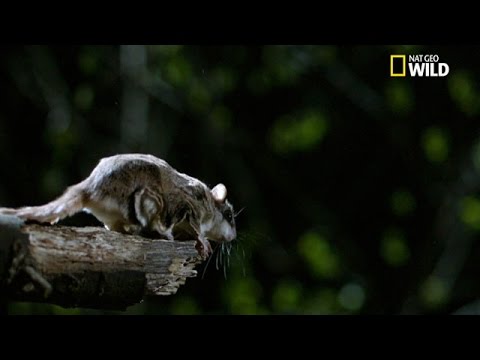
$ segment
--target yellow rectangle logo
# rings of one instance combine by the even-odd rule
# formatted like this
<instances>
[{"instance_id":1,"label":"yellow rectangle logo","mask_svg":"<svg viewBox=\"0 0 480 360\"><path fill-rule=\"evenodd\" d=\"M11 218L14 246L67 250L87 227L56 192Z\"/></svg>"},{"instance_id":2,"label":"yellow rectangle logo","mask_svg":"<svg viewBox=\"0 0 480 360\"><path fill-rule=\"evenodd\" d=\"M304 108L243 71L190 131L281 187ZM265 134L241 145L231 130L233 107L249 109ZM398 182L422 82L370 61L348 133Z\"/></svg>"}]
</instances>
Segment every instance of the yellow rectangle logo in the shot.
<instances>
[{"instance_id":1,"label":"yellow rectangle logo","mask_svg":"<svg viewBox=\"0 0 480 360\"><path fill-rule=\"evenodd\" d=\"M393 77L405 77L406 75L406 55L390 55L390 76ZM402 61L402 72L398 73L400 72L395 73L394 70L394 59L401 59Z\"/></svg>"}]
</instances>

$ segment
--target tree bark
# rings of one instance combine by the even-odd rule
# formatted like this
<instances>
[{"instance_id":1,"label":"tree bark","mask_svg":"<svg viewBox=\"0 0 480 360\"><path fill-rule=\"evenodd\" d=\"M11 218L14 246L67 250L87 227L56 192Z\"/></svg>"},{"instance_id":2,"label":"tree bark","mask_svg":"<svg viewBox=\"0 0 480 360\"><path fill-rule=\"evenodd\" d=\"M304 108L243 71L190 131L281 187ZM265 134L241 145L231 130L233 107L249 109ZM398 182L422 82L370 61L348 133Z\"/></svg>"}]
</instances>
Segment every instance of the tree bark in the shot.
<instances>
[{"instance_id":1,"label":"tree bark","mask_svg":"<svg viewBox=\"0 0 480 360\"><path fill-rule=\"evenodd\" d=\"M195 247L196 241L175 241L148 239L138 236L126 235L95 227L85 227L81 228L61 226L26 225L15 217L0 215L0 293L3 298L9 300L53 303L65 307L83 307L107 309L123 309L141 301L145 295L173 295L188 277L194 277L198 274L194 267L202 261Z\"/></svg>"}]
</instances>

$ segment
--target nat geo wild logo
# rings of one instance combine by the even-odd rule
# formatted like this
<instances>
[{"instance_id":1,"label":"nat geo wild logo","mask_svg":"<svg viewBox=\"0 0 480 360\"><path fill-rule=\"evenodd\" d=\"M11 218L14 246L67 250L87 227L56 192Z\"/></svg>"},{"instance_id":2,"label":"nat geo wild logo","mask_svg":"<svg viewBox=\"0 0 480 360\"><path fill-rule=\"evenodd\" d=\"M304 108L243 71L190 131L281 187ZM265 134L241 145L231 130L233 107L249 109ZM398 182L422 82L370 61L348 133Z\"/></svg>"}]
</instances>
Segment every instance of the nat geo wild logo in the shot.
<instances>
[{"instance_id":1,"label":"nat geo wild logo","mask_svg":"<svg viewBox=\"0 0 480 360\"><path fill-rule=\"evenodd\" d=\"M449 67L447 63L441 62L438 55L423 55L390 55L390 77L404 77L408 76L413 77L444 77L448 75L449 71Z\"/></svg>"}]
</instances>

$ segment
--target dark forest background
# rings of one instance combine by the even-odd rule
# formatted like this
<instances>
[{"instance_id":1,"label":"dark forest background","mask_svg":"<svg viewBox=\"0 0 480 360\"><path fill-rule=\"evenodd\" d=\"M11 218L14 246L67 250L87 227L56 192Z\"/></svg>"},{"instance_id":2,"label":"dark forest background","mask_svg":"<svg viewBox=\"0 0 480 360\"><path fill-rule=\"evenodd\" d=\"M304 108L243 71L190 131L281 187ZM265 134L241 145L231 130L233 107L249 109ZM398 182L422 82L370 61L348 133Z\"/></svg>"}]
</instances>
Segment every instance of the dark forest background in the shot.
<instances>
[{"instance_id":1,"label":"dark forest background","mask_svg":"<svg viewBox=\"0 0 480 360\"><path fill-rule=\"evenodd\" d=\"M200 265L198 278L188 279L175 296L148 299L124 312L107 312L19 302L7 304L9 314L99 314L103 313L136 314L415 314L480 313L479 255L480 209L480 47L384 46L137 46L46 46L2 47L0 58L0 205L12 207L45 203L57 196L68 186L86 178L100 158L119 153L136 152L151 153L168 161L172 166L213 186L223 181L236 210L246 207L236 220L239 237L228 261L215 254L207 267ZM451 67L446 78L390 78L390 54L436 54ZM72 225L100 225L94 218L83 213L63 222Z\"/></svg>"}]
</instances>

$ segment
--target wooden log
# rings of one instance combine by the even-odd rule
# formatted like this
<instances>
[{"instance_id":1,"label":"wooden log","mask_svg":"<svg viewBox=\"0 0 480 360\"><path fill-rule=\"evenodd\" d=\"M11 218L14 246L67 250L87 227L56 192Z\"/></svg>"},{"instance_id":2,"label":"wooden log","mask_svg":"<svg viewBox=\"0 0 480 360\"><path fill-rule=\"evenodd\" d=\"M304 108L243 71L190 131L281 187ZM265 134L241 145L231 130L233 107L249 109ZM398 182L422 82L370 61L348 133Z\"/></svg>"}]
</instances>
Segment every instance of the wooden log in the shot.
<instances>
[{"instance_id":1,"label":"wooden log","mask_svg":"<svg viewBox=\"0 0 480 360\"><path fill-rule=\"evenodd\" d=\"M52 303L66 307L85 307L117 310L125 308L141 301L145 295L173 295L188 277L196 277L197 271L193 268L202 261L195 247L196 241L174 241L150 239L132 235L126 235L96 227L47 226L34 224L26 225L16 217L0 215L0 296L10 301L26 301Z\"/></svg>"}]
</instances>

